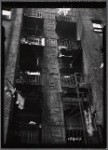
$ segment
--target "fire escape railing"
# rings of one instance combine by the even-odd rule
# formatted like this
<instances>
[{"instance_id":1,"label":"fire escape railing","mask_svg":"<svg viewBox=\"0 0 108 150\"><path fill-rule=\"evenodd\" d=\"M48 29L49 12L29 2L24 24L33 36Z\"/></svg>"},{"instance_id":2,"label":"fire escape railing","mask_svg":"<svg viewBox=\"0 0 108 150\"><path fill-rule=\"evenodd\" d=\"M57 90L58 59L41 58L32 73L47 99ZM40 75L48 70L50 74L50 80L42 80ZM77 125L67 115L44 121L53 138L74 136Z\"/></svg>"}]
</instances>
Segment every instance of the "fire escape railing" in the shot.
<instances>
[{"instance_id":1,"label":"fire escape railing","mask_svg":"<svg viewBox=\"0 0 108 150\"><path fill-rule=\"evenodd\" d=\"M69 75L71 76L61 76L61 86L64 87L70 87L70 88L75 86L74 75Z\"/></svg>"},{"instance_id":2,"label":"fire escape railing","mask_svg":"<svg viewBox=\"0 0 108 150\"><path fill-rule=\"evenodd\" d=\"M25 21L23 25L22 32L21 41L20 39L21 44L35 45L40 46L45 46L45 39L43 35L43 20L42 13L40 12L33 11L33 9L31 9L27 8L29 9L24 9L24 21ZM32 25L30 24L29 26L29 22L32 21ZM39 20L40 18L41 20L41 21ZM27 21L28 20L30 21Z\"/></svg>"},{"instance_id":3,"label":"fire escape railing","mask_svg":"<svg viewBox=\"0 0 108 150\"><path fill-rule=\"evenodd\" d=\"M60 21L69 22L73 22L73 16L69 15L64 16L62 15L56 15L56 21ZM74 20L76 18L74 15Z\"/></svg>"},{"instance_id":4,"label":"fire escape railing","mask_svg":"<svg viewBox=\"0 0 108 150\"><path fill-rule=\"evenodd\" d=\"M21 44L36 45L39 46L45 46L45 38L41 37L31 36L27 36L29 37L22 37L20 41L21 41Z\"/></svg>"},{"instance_id":5,"label":"fire escape railing","mask_svg":"<svg viewBox=\"0 0 108 150\"><path fill-rule=\"evenodd\" d=\"M30 74L27 73L29 70L29 69L28 67L28 71L23 71L19 69L16 70L16 83L24 84L35 85L41 85L41 71L40 73L41 67L40 65L41 57L44 54L40 55L40 46L44 47L45 45L45 39L42 35L38 35L38 34L34 32L28 33L28 30L25 29L34 30L36 30L37 31L41 29L43 32L43 21L38 20L41 19L43 19L42 14L42 12L36 12L35 10L27 8L28 9L24 9L24 18L23 18L25 22L23 22L22 31L22 33L20 41L23 46L24 43L24 45L26 44L30 46L26 48L30 48L31 45L33 47L31 47L36 57L36 70L38 71L34 72L30 72ZM32 26L28 24L25 23L28 23L27 19L32 19L33 23L33 26ZM31 74L32 73L36 73L36 72L40 74ZM35 27L36 24L36 29ZM37 21L36 19L37 17Z\"/></svg>"},{"instance_id":6,"label":"fire escape railing","mask_svg":"<svg viewBox=\"0 0 108 150\"><path fill-rule=\"evenodd\" d=\"M17 136L17 139L13 139L16 145L14 145L19 147L24 145L22 144L26 145L25 144L29 146L30 145L35 144L33 145L40 144L41 144L41 125L39 124L35 124L35 122L31 123L17 122L15 122L12 126L12 133L16 138Z\"/></svg>"},{"instance_id":7,"label":"fire escape railing","mask_svg":"<svg viewBox=\"0 0 108 150\"><path fill-rule=\"evenodd\" d=\"M81 51L81 45L80 41L71 40L65 39L60 39L58 40L58 44L59 56L58 54L60 65L60 71L61 73L65 72L63 73L68 73L68 71L71 75L74 71L73 64L75 60Z\"/></svg>"},{"instance_id":8,"label":"fire escape railing","mask_svg":"<svg viewBox=\"0 0 108 150\"><path fill-rule=\"evenodd\" d=\"M81 43L82 42L73 40L65 39L58 39L58 46L65 46L66 47L66 51L78 50L81 49Z\"/></svg>"},{"instance_id":9,"label":"fire escape railing","mask_svg":"<svg viewBox=\"0 0 108 150\"><path fill-rule=\"evenodd\" d=\"M82 133L81 134L84 139L80 139L81 141L79 142L83 142L84 146L85 145L88 143L88 139L87 128L85 119L84 115L84 111L89 108L89 98L90 94L89 96L90 93L88 92L86 101L83 99L85 99L84 96L85 91L82 90L81 92L80 89L83 86L80 86L85 84L86 86L86 83L84 83L84 76L82 74L78 73L75 73L69 76L62 76L61 79L61 85L63 89L64 87L67 88L67 87L71 89L72 88L74 88L76 92L77 97L75 98L74 96L70 99L74 100L71 102L75 102L78 103L81 117L82 123L82 129L80 130L79 131L80 133L81 131L82 130ZM75 138L74 134L77 132L78 132L75 128L75 131L67 130L67 132L68 136L67 134L68 139L67 139L71 144L75 142L72 142L76 140L78 142L79 139ZM88 105L84 105L84 103L87 104L88 102ZM71 83L72 83L71 85L73 86L70 86L70 82ZM83 88L89 88L87 87L83 87ZM65 99L65 97L62 98ZM68 97L67 101L69 99ZM67 92L68 94L68 89ZM69 81L71 80L71 82ZM76 98L76 102L75 100Z\"/></svg>"},{"instance_id":10,"label":"fire escape railing","mask_svg":"<svg viewBox=\"0 0 108 150\"><path fill-rule=\"evenodd\" d=\"M80 85L84 83L82 75L79 73L73 73L75 74L65 75L61 75L61 86L64 87L76 87L76 84L79 84Z\"/></svg>"},{"instance_id":11,"label":"fire escape railing","mask_svg":"<svg viewBox=\"0 0 108 150\"><path fill-rule=\"evenodd\" d=\"M75 13L74 15L72 14L73 15L67 14L66 16L62 15L60 15L56 12L57 13L52 13L40 11L36 11L36 9L32 9L28 8L24 10L24 15L30 17L38 18L42 19L45 18L52 19L56 19L56 21L62 21L69 22L73 22L74 21L75 23L76 17Z\"/></svg>"},{"instance_id":12,"label":"fire escape railing","mask_svg":"<svg viewBox=\"0 0 108 150\"><path fill-rule=\"evenodd\" d=\"M28 75L27 72L19 72L21 71L17 72L16 83L24 84L37 85L41 85L41 74L39 75Z\"/></svg>"}]
</instances>

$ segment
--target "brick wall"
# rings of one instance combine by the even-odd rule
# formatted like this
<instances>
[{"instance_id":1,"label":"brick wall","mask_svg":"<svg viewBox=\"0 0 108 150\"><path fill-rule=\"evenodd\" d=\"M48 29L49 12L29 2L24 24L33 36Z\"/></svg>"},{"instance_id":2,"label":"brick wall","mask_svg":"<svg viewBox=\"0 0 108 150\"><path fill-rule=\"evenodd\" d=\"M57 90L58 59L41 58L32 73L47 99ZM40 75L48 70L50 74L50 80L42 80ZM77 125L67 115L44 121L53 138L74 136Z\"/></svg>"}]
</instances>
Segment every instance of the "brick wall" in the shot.
<instances>
[{"instance_id":1,"label":"brick wall","mask_svg":"<svg viewBox=\"0 0 108 150\"><path fill-rule=\"evenodd\" d=\"M59 65L57 55L58 55L57 42L57 36L55 32L56 22L55 23L55 19L52 15L52 19L50 15L50 14L52 11L51 9L47 9L47 13L48 11L49 13L47 16L44 16L44 32L46 39L46 45L44 49L43 72L43 83L44 89L43 87L44 99L43 104L42 109L43 107L42 114L42 126L43 124L42 131L42 140L43 144L64 144L65 142L65 132L64 125L63 108L60 93L61 88L60 85L60 80ZM45 10L43 9L44 13L46 10L45 8ZM50 20L49 18L48 16L50 16Z\"/></svg>"},{"instance_id":2,"label":"brick wall","mask_svg":"<svg viewBox=\"0 0 108 150\"><path fill-rule=\"evenodd\" d=\"M10 20L6 21L8 20L3 20L2 23L3 27L4 25L5 32L5 54L7 54L7 53L6 49L7 50L9 49L7 48L9 40L10 32L11 20L9 21Z\"/></svg>"},{"instance_id":3,"label":"brick wall","mask_svg":"<svg viewBox=\"0 0 108 150\"><path fill-rule=\"evenodd\" d=\"M15 69L16 65L17 57L19 46L19 41L21 28L22 18L23 10L21 9L13 9L12 14L12 19L10 29L7 36L6 37L6 43L7 41L5 49L6 53L5 68L5 72L4 77L7 78L14 86L14 81ZM4 125L3 123L4 127L4 143L6 143L6 139L8 135L7 136L8 131L9 123L11 117L10 115L12 112L12 106L13 102L11 97L7 96L5 92L4 95Z\"/></svg>"},{"instance_id":4,"label":"brick wall","mask_svg":"<svg viewBox=\"0 0 108 150\"><path fill-rule=\"evenodd\" d=\"M91 20L93 19L97 19L102 20L103 24L105 23L105 19L104 12L102 9L80 9L79 12L81 17L83 29L83 35L81 39L82 46L83 52L83 62L84 66L85 82L87 82L91 84L93 97L93 105L96 106L97 113L96 114L96 123L102 125L103 125L103 69L101 69L99 68L101 64L103 61L103 55L101 50L102 46L102 38L98 33L94 33Z\"/></svg>"}]
</instances>

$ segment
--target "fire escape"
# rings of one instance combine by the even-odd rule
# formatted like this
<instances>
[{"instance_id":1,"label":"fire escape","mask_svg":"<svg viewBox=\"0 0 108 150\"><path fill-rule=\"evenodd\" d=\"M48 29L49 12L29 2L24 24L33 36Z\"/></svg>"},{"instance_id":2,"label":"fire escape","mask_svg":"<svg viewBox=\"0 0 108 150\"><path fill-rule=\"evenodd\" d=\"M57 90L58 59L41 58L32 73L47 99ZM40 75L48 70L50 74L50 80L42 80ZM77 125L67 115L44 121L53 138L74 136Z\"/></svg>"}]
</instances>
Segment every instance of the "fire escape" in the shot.
<instances>
[{"instance_id":1,"label":"fire escape","mask_svg":"<svg viewBox=\"0 0 108 150\"><path fill-rule=\"evenodd\" d=\"M20 111L15 102L14 107L14 113L11 125L10 136L9 143L13 144L20 146L29 147L35 147L42 144L42 98L43 100L42 94L41 75L41 71L43 55L43 49L45 45L45 39L43 35L43 26L44 20L41 12L36 12L35 10L31 13L25 9L23 19L22 33L21 35L18 60L17 65L15 79L15 86L17 90L21 93L25 100L24 109ZM72 16L66 15L68 16L60 16L56 15L56 32L59 38L57 42L58 42L58 49L59 53L58 54L60 73L62 90L61 91L61 95L63 103L64 111L64 119L65 123L66 137L67 145L73 147L81 147L89 144L93 144L94 137L89 134L94 134L95 127L92 122L92 118L90 108L91 102L92 96L91 98L91 93L89 85L85 83L84 78L83 71L82 54L81 41L76 41L76 22L73 22ZM52 39L52 43L55 44L53 40ZM95 141L95 143L99 141Z\"/></svg>"},{"instance_id":2,"label":"fire escape","mask_svg":"<svg viewBox=\"0 0 108 150\"><path fill-rule=\"evenodd\" d=\"M59 65L60 70L61 82L61 86L62 88L61 93L64 109L64 116L65 124L66 136L67 144L73 147L80 147L92 144L97 144L97 139L93 137L96 137L95 132L95 127L93 123L91 112L91 101L92 103L91 91L89 85L85 83L84 78L83 71L82 54L81 41L77 41L76 38L76 23L72 21L72 16L67 15L65 16L61 15L55 18L57 22L56 31L59 37L58 42L58 47L59 53L58 57L60 66Z\"/></svg>"},{"instance_id":3,"label":"fire escape","mask_svg":"<svg viewBox=\"0 0 108 150\"><path fill-rule=\"evenodd\" d=\"M9 142L13 147L17 145L18 145L18 147L28 146L32 147L33 145L37 145L41 144L41 139L42 139L41 135L42 131L41 132L42 124L42 110L41 105L43 96L42 92L41 79L41 61L43 57L43 48L45 45L45 39L43 36L43 25L44 21L41 14L38 13L33 16L26 11L26 9L25 9L23 17L23 22L21 35L19 52L15 78L15 86L17 90L25 100L24 107L24 109L20 110L17 106L15 102L14 107L14 113L11 125L11 130Z\"/></svg>"}]
</instances>

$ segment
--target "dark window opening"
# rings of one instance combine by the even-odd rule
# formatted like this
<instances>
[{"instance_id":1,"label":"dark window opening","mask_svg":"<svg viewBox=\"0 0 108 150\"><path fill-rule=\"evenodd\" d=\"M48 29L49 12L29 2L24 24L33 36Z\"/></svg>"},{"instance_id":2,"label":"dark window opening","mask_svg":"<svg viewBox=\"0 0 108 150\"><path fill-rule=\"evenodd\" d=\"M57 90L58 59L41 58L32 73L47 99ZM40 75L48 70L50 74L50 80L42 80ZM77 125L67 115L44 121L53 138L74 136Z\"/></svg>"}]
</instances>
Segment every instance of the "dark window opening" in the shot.
<instances>
[{"instance_id":1,"label":"dark window opening","mask_svg":"<svg viewBox=\"0 0 108 150\"><path fill-rule=\"evenodd\" d=\"M57 33L60 39L61 38L67 39L76 40L76 23L72 23L60 21L57 21L56 30Z\"/></svg>"},{"instance_id":2,"label":"dark window opening","mask_svg":"<svg viewBox=\"0 0 108 150\"><path fill-rule=\"evenodd\" d=\"M32 35L41 36L42 36L43 32L43 19L37 18L39 19L36 18L24 16L23 19L23 25L22 34L24 37Z\"/></svg>"},{"instance_id":3,"label":"dark window opening","mask_svg":"<svg viewBox=\"0 0 108 150\"><path fill-rule=\"evenodd\" d=\"M41 69L41 61L43 53L43 48L38 46L34 46L23 44L21 44L20 51L20 56L19 65L21 69L21 70L28 71L40 71Z\"/></svg>"}]
</instances>

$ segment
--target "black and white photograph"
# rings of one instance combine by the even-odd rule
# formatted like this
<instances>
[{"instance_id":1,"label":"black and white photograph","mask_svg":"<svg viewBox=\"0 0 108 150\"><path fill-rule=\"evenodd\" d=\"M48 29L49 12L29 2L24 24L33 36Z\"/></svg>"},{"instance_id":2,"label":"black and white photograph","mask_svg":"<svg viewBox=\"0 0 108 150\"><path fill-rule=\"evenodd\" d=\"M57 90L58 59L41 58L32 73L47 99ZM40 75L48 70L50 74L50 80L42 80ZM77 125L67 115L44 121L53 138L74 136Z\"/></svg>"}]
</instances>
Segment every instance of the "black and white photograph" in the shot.
<instances>
[{"instance_id":1,"label":"black and white photograph","mask_svg":"<svg viewBox=\"0 0 108 150\"><path fill-rule=\"evenodd\" d=\"M107 111L106 88L106 29L107 23L106 6L106 2L64 2L66 3L60 2L29 2L1 1L1 144L2 148L70 148L74 149L76 148L80 149L87 148L106 148L107 146L106 142L107 138Z\"/></svg>"}]
</instances>

